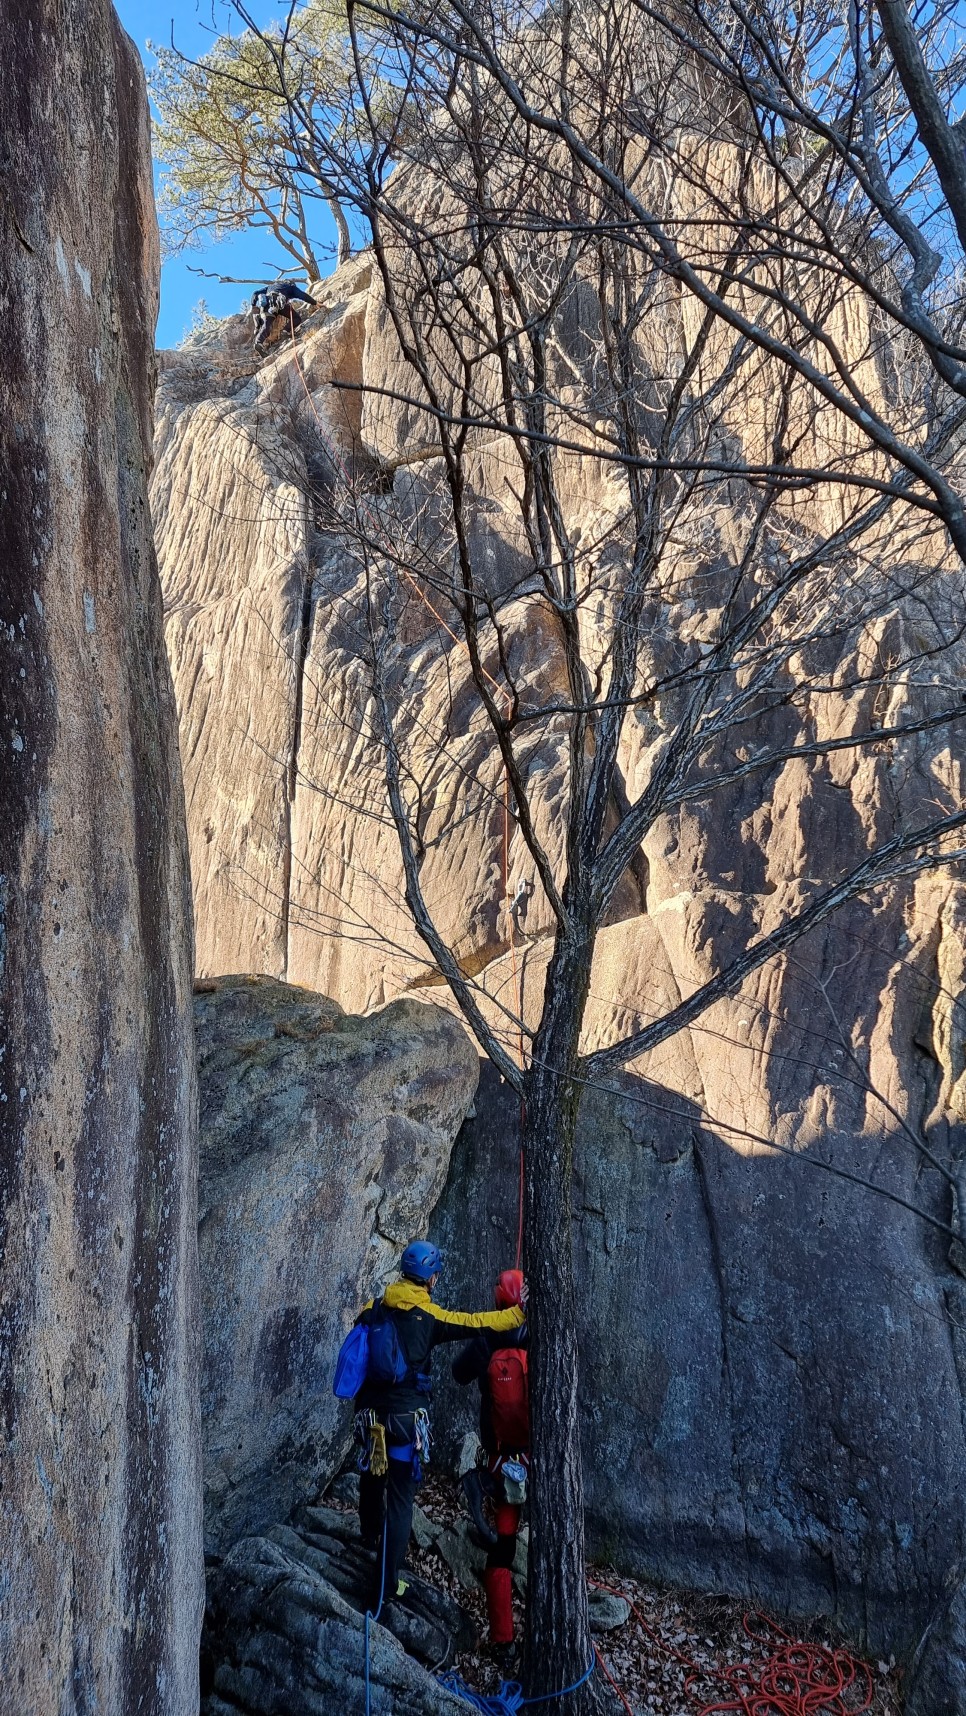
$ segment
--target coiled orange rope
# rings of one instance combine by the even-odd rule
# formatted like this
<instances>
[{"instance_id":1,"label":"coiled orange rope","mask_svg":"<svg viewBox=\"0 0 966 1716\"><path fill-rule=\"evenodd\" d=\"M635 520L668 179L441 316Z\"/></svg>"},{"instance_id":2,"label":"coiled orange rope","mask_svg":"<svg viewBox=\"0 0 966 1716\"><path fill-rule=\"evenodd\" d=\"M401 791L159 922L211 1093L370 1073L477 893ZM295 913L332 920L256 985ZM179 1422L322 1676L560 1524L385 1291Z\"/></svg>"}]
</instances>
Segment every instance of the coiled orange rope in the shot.
<instances>
[{"instance_id":1,"label":"coiled orange rope","mask_svg":"<svg viewBox=\"0 0 966 1716\"><path fill-rule=\"evenodd\" d=\"M740 1716L825 1716L859 1716L871 1707L874 1689L870 1666L845 1650L795 1640L766 1615L744 1615L743 1627L750 1641L768 1653L760 1664L721 1665L712 1672L728 1687L729 1697L701 1706L700 1716L724 1716L724 1712L736 1712ZM686 1681L686 1691L690 1693L695 1682L708 1676L698 1669ZM755 1621L766 1630L756 1632Z\"/></svg>"},{"instance_id":2,"label":"coiled orange rope","mask_svg":"<svg viewBox=\"0 0 966 1716\"><path fill-rule=\"evenodd\" d=\"M632 1602L631 1611L639 1626L657 1648L689 1670L684 1691L697 1705L697 1716L821 1716L862 1716L871 1706L875 1689L870 1665L843 1649L798 1641L767 1616L757 1611L744 1614L743 1623L747 1639L764 1653L761 1661L703 1667L662 1639ZM697 1689L715 1679L726 1689L724 1697L701 1703L707 1694ZM594 1587L629 1600L618 1588L592 1581ZM607 1674L627 1709L631 1708L611 1675Z\"/></svg>"}]
</instances>

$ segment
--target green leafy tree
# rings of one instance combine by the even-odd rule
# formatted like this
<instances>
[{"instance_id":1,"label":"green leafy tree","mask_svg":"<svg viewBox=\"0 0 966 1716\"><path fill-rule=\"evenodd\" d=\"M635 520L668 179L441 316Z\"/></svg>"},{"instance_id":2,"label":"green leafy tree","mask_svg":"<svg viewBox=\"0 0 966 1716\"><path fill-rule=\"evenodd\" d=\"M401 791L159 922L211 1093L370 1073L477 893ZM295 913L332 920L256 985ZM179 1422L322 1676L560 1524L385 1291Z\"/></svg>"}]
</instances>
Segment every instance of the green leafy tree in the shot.
<instances>
[{"instance_id":1,"label":"green leafy tree","mask_svg":"<svg viewBox=\"0 0 966 1716\"><path fill-rule=\"evenodd\" d=\"M167 246L175 252L242 229L266 228L313 281L322 274L310 217L312 202L321 196L328 205L338 233L338 263L351 253L351 235L330 162L342 160L371 135L372 109L366 114L353 92L352 55L344 6L337 0L309 0L275 30L221 35L208 52L194 61L173 48L154 47L158 62L150 82L157 115L155 149L164 167L160 207Z\"/></svg>"}]
</instances>

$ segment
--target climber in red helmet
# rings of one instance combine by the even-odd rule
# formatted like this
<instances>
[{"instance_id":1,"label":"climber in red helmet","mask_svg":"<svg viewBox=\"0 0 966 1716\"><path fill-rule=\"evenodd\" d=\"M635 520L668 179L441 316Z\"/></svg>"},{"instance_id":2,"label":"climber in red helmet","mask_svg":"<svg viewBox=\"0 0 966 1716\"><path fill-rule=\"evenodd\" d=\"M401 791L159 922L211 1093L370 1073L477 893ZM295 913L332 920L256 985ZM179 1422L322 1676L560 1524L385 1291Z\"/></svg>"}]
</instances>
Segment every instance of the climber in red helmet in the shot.
<instances>
[{"instance_id":1,"label":"climber in red helmet","mask_svg":"<svg viewBox=\"0 0 966 1716\"><path fill-rule=\"evenodd\" d=\"M479 1524L481 1517L472 1502L481 1478L492 1505L496 1531L487 1530L489 1546L484 1578L491 1645L502 1669L510 1670L514 1653L514 1625L512 1607L512 1571L527 1482L530 1454L527 1327L525 1322L508 1334L483 1331L464 1346L451 1367L455 1381L462 1386L477 1381L480 1389L480 1433L482 1474L467 1474L467 1495ZM526 1292L523 1272L514 1269L501 1272L495 1285L494 1300L498 1310L526 1304Z\"/></svg>"}]
</instances>

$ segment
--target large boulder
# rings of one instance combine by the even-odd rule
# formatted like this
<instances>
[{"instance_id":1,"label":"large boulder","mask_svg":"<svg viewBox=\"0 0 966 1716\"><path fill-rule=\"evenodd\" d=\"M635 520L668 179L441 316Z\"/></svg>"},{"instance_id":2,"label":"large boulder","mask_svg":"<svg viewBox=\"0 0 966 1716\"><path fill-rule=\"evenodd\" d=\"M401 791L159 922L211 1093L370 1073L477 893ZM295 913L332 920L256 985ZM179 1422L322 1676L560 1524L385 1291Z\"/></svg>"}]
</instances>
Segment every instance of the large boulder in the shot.
<instances>
[{"instance_id":1,"label":"large boulder","mask_svg":"<svg viewBox=\"0 0 966 1716\"><path fill-rule=\"evenodd\" d=\"M334 1357L354 1314L391 1273L407 1240L423 1232L446 1179L451 1146L475 1093L479 1062L465 1031L449 1014L431 1005L402 1000L367 1018L352 1017L326 998L266 978L229 978L200 984L196 1007L201 1143L199 1226L203 1320L202 1405L205 1448L205 1539L213 1551L281 1520L328 1483L346 1450L350 1410L331 1391Z\"/></svg>"},{"instance_id":2,"label":"large boulder","mask_svg":"<svg viewBox=\"0 0 966 1716\"><path fill-rule=\"evenodd\" d=\"M384 1625L374 1621L368 1629L359 1608L342 1596L326 1576L327 1560L314 1549L311 1536L283 1528L239 1542L209 1576L202 1716L333 1716L333 1712L370 1708L374 1716L465 1716L466 1705L442 1689L431 1673L411 1656Z\"/></svg>"},{"instance_id":3,"label":"large boulder","mask_svg":"<svg viewBox=\"0 0 966 1716\"><path fill-rule=\"evenodd\" d=\"M792 1160L715 1131L695 1105L649 1081L622 1076L584 1094L575 1159L575 1237L588 1530L597 1554L662 1581L745 1596L781 1613L827 1616L869 1648L899 1654L912 1650L962 1550L966 1509L966 1445L961 1408L962 1285L946 1260L943 1238L909 1210L826 1171L863 1167L882 1188L936 1216L945 1206L940 1178L922 1173L905 1140L883 1135L859 1164L853 1134L828 1135ZM498 1271L513 1263L519 1176L518 1103L486 1066L475 1107L454 1149L450 1181L430 1231L447 1254L447 1284L460 1302L486 1302ZM476 1415L476 1389L458 1390L439 1364L433 1410L440 1453L451 1458ZM941 1639L962 1633L961 1593L933 1642L933 1675L951 1671L939 1658Z\"/></svg>"},{"instance_id":4,"label":"large boulder","mask_svg":"<svg viewBox=\"0 0 966 1716\"><path fill-rule=\"evenodd\" d=\"M297 1510L293 1529L272 1532L275 1541L298 1542L300 1554L361 1613L373 1602L374 1586L379 1583L379 1559L362 1546L358 1516L355 1506L348 1511L328 1505L314 1505ZM436 1589L407 1568L405 1600L383 1601L383 1622L423 1664L438 1667L451 1666L454 1655L478 1649L479 1635L475 1621L451 1595Z\"/></svg>"},{"instance_id":5,"label":"large boulder","mask_svg":"<svg viewBox=\"0 0 966 1716\"><path fill-rule=\"evenodd\" d=\"M4 1013L0 1033L0 1560L3 1570L0 1635L4 1708L35 1716L94 1709L122 1716L188 1716L197 1707L202 1578L197 1326L195 1084L191 1007L191 907L175 716L148 506L158 260L145 89L139 59L106 0L27 0L0 10L0 232L2 245L0 403L0 954Z\"/></svg>"}]
</instances>

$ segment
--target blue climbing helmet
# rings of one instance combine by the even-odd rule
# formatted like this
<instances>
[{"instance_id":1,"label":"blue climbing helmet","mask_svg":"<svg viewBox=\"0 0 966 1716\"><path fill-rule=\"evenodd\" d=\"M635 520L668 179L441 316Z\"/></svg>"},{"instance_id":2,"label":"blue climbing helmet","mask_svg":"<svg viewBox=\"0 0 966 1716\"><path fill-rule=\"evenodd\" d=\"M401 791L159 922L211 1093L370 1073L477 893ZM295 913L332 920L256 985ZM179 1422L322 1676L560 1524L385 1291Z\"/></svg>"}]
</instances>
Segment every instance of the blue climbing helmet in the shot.
<instances>
[{"instance_id":1,"label":"blue climbing helmet","mask_svg":"<svg viewBox=\"0 0 966 1716\"><path fill-rule=\"evenodd\" d=\"M437 1247L426 1241L413 1241L404 1250L400 1264L401 1273L409 1279L421 1284L426 1284L432 1276L440 1273L442 1269L442 1257Z\"/></svg>"}]
</instances>

